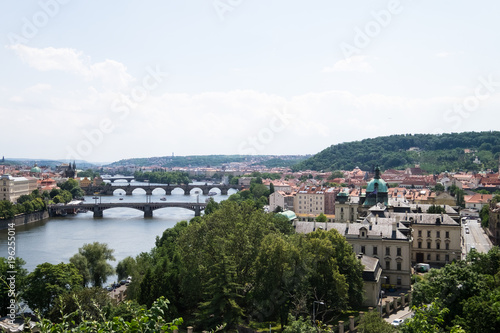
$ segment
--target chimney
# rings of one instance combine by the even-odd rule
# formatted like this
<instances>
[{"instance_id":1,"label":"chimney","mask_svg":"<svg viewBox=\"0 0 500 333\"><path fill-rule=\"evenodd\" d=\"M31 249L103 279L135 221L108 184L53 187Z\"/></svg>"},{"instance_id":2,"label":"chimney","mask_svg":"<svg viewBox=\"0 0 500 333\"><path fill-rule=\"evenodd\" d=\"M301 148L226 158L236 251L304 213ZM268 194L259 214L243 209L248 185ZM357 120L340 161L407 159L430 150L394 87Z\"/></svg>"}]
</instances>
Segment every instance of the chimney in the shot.
<instances>
[{"instance_id":1,"label":"chimney","mask_svg":"<svg viewBox=\"0 0 500 333\"><path fill-rule=\"evenodd\" d=\"M378 213L375 218L375 225L379 224L378 223Z\"/></svg>"},{"instance_id":2,"label":"chimney","mask_svg":"<svg viewBox=\"0 0 500 333\"><path fill-rule=\"evenodd\" d=\"M313 227L313 231L317 230L316 229L316 219L315 218L313 223L314 223Z\"/></svg>"},{"instance_id":3,"label":"chimney","mask_svg":"<svg viewBox=\"0 0 500 333\"><path fill-rule=\"evenodd\" d=\"M444 222L444 215L445 214L441 213L441 222Z\"/></svg>"}]
</instances>

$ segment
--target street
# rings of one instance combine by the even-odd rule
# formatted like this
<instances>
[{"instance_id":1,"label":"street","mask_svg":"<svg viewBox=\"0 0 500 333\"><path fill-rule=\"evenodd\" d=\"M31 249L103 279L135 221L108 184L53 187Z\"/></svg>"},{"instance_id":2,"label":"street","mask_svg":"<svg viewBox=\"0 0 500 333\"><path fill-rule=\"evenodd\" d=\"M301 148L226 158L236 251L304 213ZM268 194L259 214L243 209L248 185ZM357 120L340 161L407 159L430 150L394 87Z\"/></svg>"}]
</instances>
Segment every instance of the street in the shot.
<instances>
[{"instance_id":1,"label":"street","mask_svg":"<svg viewBox=\"0 0 500 333\"><path fill-rule=\"evenodd\" d=\"M466 256L470 252L471 248L475 247L476 251L483 253L487 252L492 248L492 244L481 227L480 220L474 219L465 220L465 222L462 226L462 233L464 238L463 255Z\"/></svg>"}]
</instances>

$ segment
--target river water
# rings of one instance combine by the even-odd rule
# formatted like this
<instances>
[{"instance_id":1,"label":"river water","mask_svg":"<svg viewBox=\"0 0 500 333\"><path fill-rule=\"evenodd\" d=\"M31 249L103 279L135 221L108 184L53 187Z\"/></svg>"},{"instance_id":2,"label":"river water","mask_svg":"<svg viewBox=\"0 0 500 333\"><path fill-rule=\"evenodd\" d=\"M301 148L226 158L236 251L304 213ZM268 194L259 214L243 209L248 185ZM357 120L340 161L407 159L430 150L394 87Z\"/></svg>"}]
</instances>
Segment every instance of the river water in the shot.
<instances>
[{"instance_id":1,"label":"river water","mask_svg":"<svg viewBox=\"0 0 500 333\"><path fill-rule=\"evenodd\" d=\"M155 210L152 218L144 218L144 212L129 208L116 208L108 209L103 212L103 218L94 219L92 212L82 213L52 218L43 221L16 227L16 256L22 258L26 263L24 267L31 272L40 264L46 262L57 264L61 262L68 263L70 257L77 253L79 248L85 244L94 242L107 243L110 249L114 249L114 256L117 260L109 262L115 267L119 261L128 256L134 257L140 253L150 251L155 244L156 237L162 235L163 231L174 226L178 221L189 220L194 217L194 212L183 208L172 207ZM165 197L168 202L205 202L208 196L192 194L184 195L182 189L175 189L171 195L164 195L164 190L155 190L150 200L154 202L164 202L159 199ZM104 202L146 202L145 192L138 189L130 196L120 195L120 190L115 191L114 196L103 196L98 199ZM7 257L7 230L0 230L0 252L3 257ZM228 195L213 195L215 201L219 202L228 198ZM87 195L84 200L90 203L96 201ZM108 277L108 283L115 281L117 276ZM229 195L233 193L231 189Z\"/></svg>"}]
</instances>

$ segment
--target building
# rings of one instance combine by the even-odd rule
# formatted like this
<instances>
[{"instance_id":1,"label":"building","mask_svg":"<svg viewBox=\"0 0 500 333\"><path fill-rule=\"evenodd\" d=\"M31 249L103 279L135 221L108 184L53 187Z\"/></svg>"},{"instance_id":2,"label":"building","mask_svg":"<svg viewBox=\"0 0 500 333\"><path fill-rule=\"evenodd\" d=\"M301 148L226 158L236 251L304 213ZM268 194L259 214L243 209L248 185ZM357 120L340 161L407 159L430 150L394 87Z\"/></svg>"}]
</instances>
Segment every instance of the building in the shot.
<instances>
[{"instance_id":1,"label":"building","mask_svg":"<svg viewBox=\"0 0 500 333\"><path fill-rule=\"evenodd\" d=\"M493 199L490 203L489 214L489 226L488 231L489 237L493 245L500 245L500 203L498 203L494 200Z\"/></svg>"},{"instance_id":2,"label":"building","mask_svg":"<svg viewBox=\"0 0 500 333\"><path fill-rule=\"evenodd\" d=\"M443 214L411 213L393 213L393 215L398 216L400 220L409 222L412 230L413 240L413 249L412 262L417 263L428 263L441 266L455 260L461 260L461 229L460 224L447 215Z\"/></svg>"},{"instance_id":3,"label":"building","mask_svg":"<svg viewBox=\"0 0 500 333\"><path fill-rule=\"evenodd\" d=\"M5 174L0 177L0 200L6 200L15 203L20 196L24 195L28 195L37 188L37 179L30 177L13 177L7 174Z\"/></svg>"},{"instance_id":4,"label":"building","mask_svg":"<svg viewBox=\"0 0 500 333\"><path fill-rule=\"evenodd\" d=\"M355 196L350 196L346 188L340 192L336 195L335 210L335 222L339 222L343 223L348 222L356 222L358 218L359 197Z\"/></svg>"},{"instance_id":5,"label":"building","mask_svg":"<svg viewBox=\"0 0 500 333\"><path fill-rule=\"evenodd\" d=\"M468 209L475 209L479 211L483 208L483 206L489 205L489 203L492 199L493 195L491 194L484 194L476 193L476 194L469 196L465 196L464 198L465 204L465 208Z\"/></svg>"},{"instance_id":6,"label":"building","mask_svg":"<svg viewBox=\"0 0 500 333\"><path fill-rule=\"evenodd\" d=\"M371 216L360 223L345 223L295 222L295 228L297 232L304 233L308 233L318 229L328 230L335 229L346 238L347 242L351 244L355 253L378 259L382 267L382 281L383 287L409 289L411 284L411 249L412 245L411 241L403 232L409 230L404 225L397 223L395 219L391 220Z\"/></svg>"},{"instance_id":7,"label":"building","mask_svg":"<svg viewBox=\"0 0 500 333\"><path fill-rule=\"evenodd\" d=\"M388 187L386 183L380 176L380 169L377 167L375 170L375 175L373 179L367 184L366 193L366 198L363 203L363 207L372 207L378 203L382 203L387 206L388 204Z\"/></svg>"},{"instance_id":8,"label":"building","mask_svg":"<svg viewBox=\"0 0 500 333\"><path fill-rule=\"evenodd\" d=\"M305 214L313 216L317 216L325 212L325 192L327 189L326 187L316 186L302 186L296 194L294 200L294 210L296 214Z\"/></svg>"},{"instance_id":9,"label":"building","mask_svg":"<svg viewBox=\"0 0 500 333\"><path fill-rule=\"evenodd\" d=\"M381 280L382 274L382 270L379 259L368 256L362 255L357 256L360 260L364 268L362 275L364 283L364 293L363 306L372 307L376 307L380 302Z\"/></svg>"}]
</instances>

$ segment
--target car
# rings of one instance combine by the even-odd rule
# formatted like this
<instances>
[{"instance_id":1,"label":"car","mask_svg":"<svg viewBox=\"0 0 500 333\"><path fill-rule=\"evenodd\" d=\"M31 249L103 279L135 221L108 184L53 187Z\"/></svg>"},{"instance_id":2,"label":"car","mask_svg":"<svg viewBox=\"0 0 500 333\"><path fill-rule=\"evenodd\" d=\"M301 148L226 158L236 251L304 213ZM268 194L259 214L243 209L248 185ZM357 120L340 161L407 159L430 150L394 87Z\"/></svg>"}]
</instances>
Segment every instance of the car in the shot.
<instances>
[{"instance_id":1,"label":"car","mask_svg":"<svg viewBox=\"0 0 500 333\"><path fill-rule=\"evenodd\" d=\"M106 289L108 291L113 291L113 287L109 286L107 286Z\"/></svg>"},{"instance_id":2,"label":"car","mask_svg":"<svg viewBox=\"0 0 500 333\"><path fill-rule=\"evenodd\" d=\"M121 280L120 283L120 285L125 285L127 282L127 280Z\"/></svg>"},{"instance_id":3,"label":"car","mask_svg":"<svg viewBox=\"0 0 500 333\"><path fill-rule=\"evenodd\" d=\"M403 319L394 319L391 323L392 326L399 326L403 321Z\"/></svg>"}]
</instances>

